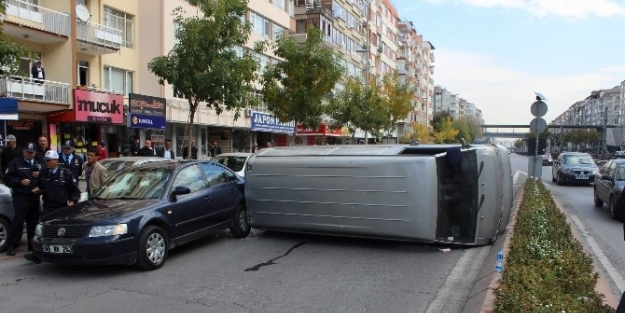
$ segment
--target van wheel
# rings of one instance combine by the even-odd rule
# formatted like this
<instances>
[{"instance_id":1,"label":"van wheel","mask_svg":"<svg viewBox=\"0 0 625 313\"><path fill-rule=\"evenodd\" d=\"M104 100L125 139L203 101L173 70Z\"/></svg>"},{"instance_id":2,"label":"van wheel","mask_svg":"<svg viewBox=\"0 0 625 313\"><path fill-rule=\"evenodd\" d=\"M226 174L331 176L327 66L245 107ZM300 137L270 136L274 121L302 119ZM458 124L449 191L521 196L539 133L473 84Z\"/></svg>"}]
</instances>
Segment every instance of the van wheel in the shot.
<instances>
[{"instance_id":1,"label":"van wheel","mask_svg":"<svg viewBox=\"0 0 625 313\"><path fill-rule=\"evenodd\" d=\"M251 230L251 227L249 223L249 219L246 208L242 204L238 204L237 209L232 226L230 227L230 231L235 238L243 238L248 236Z\"/></svg>"},{"instance_id":2,"label":"van wheel","mask_svg":"<svg viewBox=\"0 0 625 313\"><path fill-rule=\"evenodd\" d=\"M168 255L168 251L169 247L167 237L164 231L159 227L154 225L150 225L145 228L140 237L137 263L137 267L143 270L154 270L162 267L166 260Z\"/></svg>"},{"instance_id":3,"label":"van wheel","mask_svg":"<svg viewBox=\"0 0 625 313\"><path fill-rule=\"evenodd\" d=\"M10 229L10 224L8 220L4 218L0 217L0 252L4 251L6 248L8 244L8 236Z\"/></svg>"}]
</instances>

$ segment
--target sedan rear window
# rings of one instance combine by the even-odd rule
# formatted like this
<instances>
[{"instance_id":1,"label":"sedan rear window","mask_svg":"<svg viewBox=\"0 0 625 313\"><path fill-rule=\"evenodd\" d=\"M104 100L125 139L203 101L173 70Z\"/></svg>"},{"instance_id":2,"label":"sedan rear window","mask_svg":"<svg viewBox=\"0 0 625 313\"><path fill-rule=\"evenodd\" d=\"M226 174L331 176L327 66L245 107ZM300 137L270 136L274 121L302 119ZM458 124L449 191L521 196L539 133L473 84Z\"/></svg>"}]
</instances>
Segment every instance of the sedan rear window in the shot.
<instances>
[{"instance_id":1,"label":"sedan rear window","mask_svg":"<svg viewBox=\"0 0 625 313\"><path fill-rule=\"evenodd\" d=\"M594 164L594 163L591 157L586 155L582 155L578 156L570 155L572 156L564 156L564 163L567 164Z\"/></svg>"}]
</instances>

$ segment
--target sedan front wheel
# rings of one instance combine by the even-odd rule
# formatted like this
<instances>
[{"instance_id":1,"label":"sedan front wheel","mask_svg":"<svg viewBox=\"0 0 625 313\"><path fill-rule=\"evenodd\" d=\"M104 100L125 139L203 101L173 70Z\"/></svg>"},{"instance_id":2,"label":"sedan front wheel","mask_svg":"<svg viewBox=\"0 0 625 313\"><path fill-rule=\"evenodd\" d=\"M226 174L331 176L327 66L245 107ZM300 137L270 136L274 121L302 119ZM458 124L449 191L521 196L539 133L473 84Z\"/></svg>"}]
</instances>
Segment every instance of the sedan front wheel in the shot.
<instances>
[{"instance_id":1,"label":"sedan front wheel","mask_svg":"<svg viewBox=\"0 0 625 313\"><path fill-rule=\"evenodd\" d=\"M160 227L153 225L148 225L142 233L139 242L139 247L137 265L140 269L147 270L154 270L162 267L166 260L168 255L168 249L169 247L167 237L164 231Z\"/></svg>"},{"instance_id":2,"label":"sedan front wheel","mask_svg":"<svg viewBox=\"0 0 625 313\"><path fill-rule=\"evenodd\" d=\"M248 236L251 230L251 227L249 223L249 219L246 208L241 204L237 205L237 209L232 226L230 227L230 231L235 238L243 238Z\"/></svg>"}]
</instances>

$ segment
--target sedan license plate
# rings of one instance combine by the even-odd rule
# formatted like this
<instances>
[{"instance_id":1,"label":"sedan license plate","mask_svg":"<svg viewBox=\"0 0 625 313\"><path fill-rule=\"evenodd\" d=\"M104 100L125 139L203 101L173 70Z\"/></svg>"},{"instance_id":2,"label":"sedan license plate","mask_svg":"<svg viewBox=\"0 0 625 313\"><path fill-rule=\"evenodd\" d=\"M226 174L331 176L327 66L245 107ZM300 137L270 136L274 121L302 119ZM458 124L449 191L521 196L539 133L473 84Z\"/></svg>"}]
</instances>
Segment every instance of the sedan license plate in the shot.
<instances>
[{"instance_id":1,"label":"sedan license plate","mask_svg":"<svg viewBox=\"0 0 625 313\"><path fill-rule=\"evenodd\" d=\"M43 245L43 251L44 253L65 254L69 254L73 253L73 249L72 245Z\"/></svg>"},{"instance_id":2,"label":"sedan license plate","mask_svg":"<svg viewBox=\"0 0 625 313\"><path fill-rule=\"evenodd\" d=\"M581 175L577 175L576 178L577 179L581 179L579 180L584 179L588 179L590 178L586 175L580 174Z\"/></svg>"}]
</instances>

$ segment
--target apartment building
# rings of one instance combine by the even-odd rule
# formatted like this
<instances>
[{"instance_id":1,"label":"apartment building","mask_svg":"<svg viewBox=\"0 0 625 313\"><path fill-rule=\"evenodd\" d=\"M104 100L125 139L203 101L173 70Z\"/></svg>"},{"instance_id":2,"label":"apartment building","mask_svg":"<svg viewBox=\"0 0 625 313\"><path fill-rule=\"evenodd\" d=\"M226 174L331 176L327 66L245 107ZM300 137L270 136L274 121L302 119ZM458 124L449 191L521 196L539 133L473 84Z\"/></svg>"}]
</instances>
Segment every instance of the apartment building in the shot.
<instances>
[{"instance_id":1,"label":"apartment building","mask_svg":"<svg viewBox=\"0 0 625 313\"><path fill-rule=\"evenodd\" d=\"M41 133L49 137L51 148L59 147L62 142L72 140L77 147L77 153L83 153L98 142L104 142L112 156L119 153L122 140L128 136L124 126L124 104L138 82L138 51L135 42L137 22L138 4L134 1L112 0L7 0L3 29L4 33L31 51L34 58L21 60L20 69L5 69L0 81L0 92L7 97L18 100L19 120L5 121L1 128L3 132L16 135L20 144L36 140ZM34 65L40 61L43 69Z\"/></svg>"}]
</instances>

